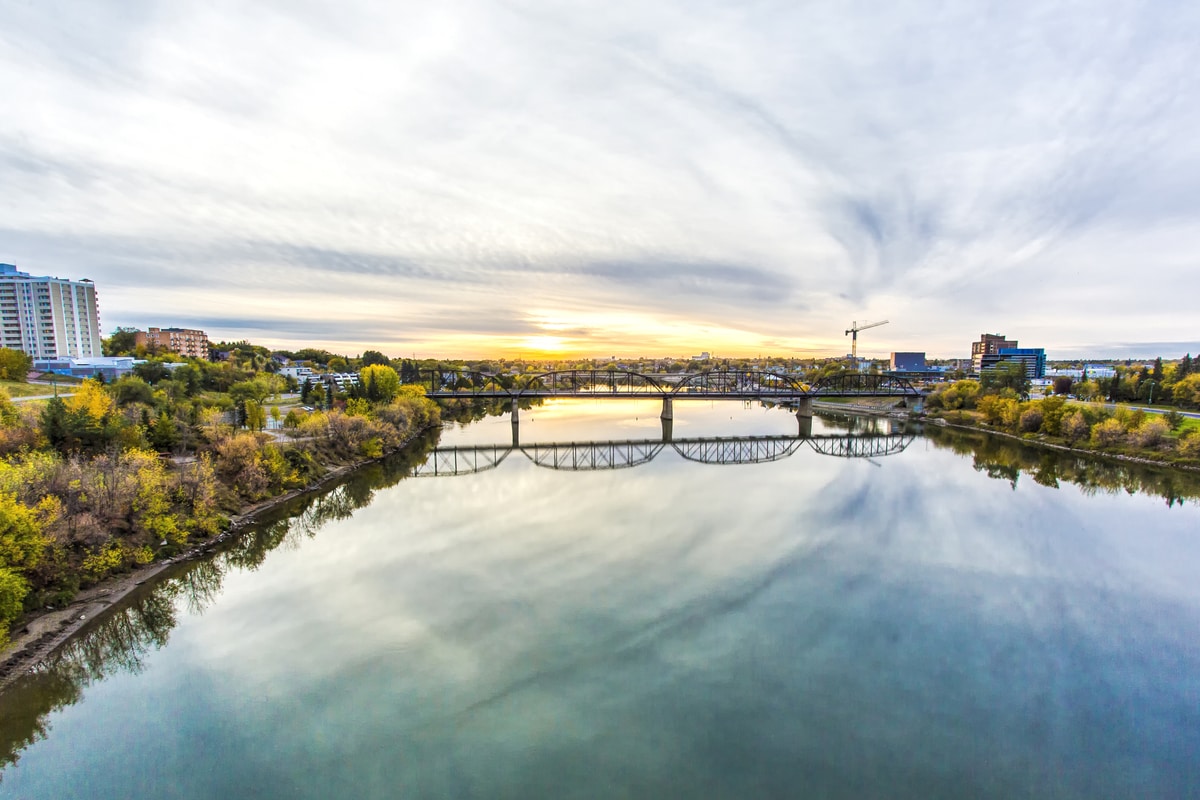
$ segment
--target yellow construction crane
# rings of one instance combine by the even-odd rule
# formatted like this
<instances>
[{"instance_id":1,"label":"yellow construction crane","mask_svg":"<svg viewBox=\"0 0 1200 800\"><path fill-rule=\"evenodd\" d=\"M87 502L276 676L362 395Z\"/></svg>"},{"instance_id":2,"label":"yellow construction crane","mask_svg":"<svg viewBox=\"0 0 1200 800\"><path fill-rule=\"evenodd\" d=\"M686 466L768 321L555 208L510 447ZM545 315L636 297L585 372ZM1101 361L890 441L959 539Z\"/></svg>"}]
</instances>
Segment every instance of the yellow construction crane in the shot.
<instances>
[{"instance_id":1,"label":"yellow construction crane","mask_svg":"<svg viewBox=\"0 0 1200 800\"><path fill-rule=\"evenodd\" d=\"M845 331L845 335L852 335L852 357L857 359L857 335L859 331L868 329L888 324L888 320L885 320L871 323L869 323L859 326L856 321L852 322L852 328Z\"/></svg>"}]
</instances>

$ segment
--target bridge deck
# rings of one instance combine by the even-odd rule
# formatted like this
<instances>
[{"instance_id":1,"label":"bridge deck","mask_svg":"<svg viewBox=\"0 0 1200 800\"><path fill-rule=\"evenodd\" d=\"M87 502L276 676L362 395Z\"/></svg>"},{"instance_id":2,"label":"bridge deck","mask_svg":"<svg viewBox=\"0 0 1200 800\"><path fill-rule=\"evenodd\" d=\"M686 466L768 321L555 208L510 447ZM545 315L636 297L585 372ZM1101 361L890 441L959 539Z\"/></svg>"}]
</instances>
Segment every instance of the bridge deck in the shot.
<instances>
[{"instance_id":1,"label":"bridge deck","mask_svg":"<svg viewBox=\"0 0 1200 800\"><path fill-rule=\"evenodd\" d=\"M459 399L472 398L493 399L574 397L604 399L659 399L668 398L685 400L724 399L756 400L763 399L791 400L833 398L874 397L919 397L919 392L831 390L806 392L798 391L747 390L743 391L616 391L603 390L589 391L553 390L515 391L493 390L469 391L426 391L425 396L431 399Z\"/></svg>"}]
</instances>

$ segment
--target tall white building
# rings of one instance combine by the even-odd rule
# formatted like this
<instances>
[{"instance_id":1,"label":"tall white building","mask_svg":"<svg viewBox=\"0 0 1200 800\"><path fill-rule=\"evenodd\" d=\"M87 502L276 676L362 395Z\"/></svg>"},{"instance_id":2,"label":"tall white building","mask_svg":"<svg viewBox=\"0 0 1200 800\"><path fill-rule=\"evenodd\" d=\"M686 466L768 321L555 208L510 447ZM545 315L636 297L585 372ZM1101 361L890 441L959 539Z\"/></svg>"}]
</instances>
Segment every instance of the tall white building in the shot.
<instances>
[{"instance_id":1,"label":"tall white building","mask_svg":"<svg viewBox=\"0 0 1200 800\"><path fill-rule=\"evenodd\" d=\"M36 359L67 357L85 358L102 355L98 308L94 284L90 280L74 281L43 276L37 277L19 271L12 264L0 264L0 346L21 350Z\"/></svg>"}]
</instances>

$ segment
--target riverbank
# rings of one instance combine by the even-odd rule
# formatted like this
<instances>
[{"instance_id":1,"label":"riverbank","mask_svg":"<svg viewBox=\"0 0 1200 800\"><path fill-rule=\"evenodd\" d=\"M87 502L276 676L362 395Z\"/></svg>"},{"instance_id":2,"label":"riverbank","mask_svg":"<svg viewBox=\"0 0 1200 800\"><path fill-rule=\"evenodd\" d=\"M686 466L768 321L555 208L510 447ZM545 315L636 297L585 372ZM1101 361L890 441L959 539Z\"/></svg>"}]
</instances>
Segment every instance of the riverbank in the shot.
<instances>
[{"instance_id":1,"label":"riverbank","mask_svg":"<svg viewBox=\"0 0 1200 800\"><path fill-rule=\"evenodd\" d=\"M112 576L81 592L66 606L32 613L15 628L8 644L0 654L0 694L21 675L27 673L96 623L108 611L140 587L155 579L175 566L206 555L219 546L236 537L267 513L292 500L324 490L328 485L364 467L401 453L438 425L432 425L415 432L396 448L380 456L363 459L334 467L307 485L241 508L238 513L230 517L224 530L176 555L150 564L123 575Z\"/></svg>"},{"instance_id":2,"label":"riverbank","mask_svg":"<svg viewBox=\"0 0 1200 800\"><path fill-rule=\"evenodd\" d=\"M1027 437L983 425L971 424L961 421L951 421L943 416L924 414L914 414L905 409L899 409L889 406L854 403L840 403L814 402L814 410L847 413L914 421L941 426L963 431L987 434L1027 445L1039 447L1077 456L1091 457L1110 461L1177 470L1193 473L1200 473L1200 465L1188 464L1121 453L1109 452L1087 448L1080 448L1046 440L1043 436Z\"/></svg>"},{"instance_id":3,"label":"riverbank","mask_svg":"<svg viewBox=\"0 0 1200 800\"><path fill-rule=\"evenodd\" d=\"M940 426L968 432L981 433L1006 439L1022 444L1040 447L1076 456L1082 456L1132 464L1169 469L1175 469L1192 473L1200 473L1200 466L1140 457L1126 454L1100 451L1092 449L1078 448L1038 438L1029 438L983 426L965 424L958 422L951 422L942 417L923 416L916 418L926 424L935 424Z\"/></svg>"}]
</instances>

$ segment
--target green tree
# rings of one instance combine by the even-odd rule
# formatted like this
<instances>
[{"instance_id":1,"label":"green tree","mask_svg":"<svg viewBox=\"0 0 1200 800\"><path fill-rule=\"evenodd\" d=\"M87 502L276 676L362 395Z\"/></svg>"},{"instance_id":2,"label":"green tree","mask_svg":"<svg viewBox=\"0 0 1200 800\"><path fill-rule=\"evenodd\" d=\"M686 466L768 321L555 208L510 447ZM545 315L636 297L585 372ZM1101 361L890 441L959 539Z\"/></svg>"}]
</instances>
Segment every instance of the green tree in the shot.
<instances>
[{"instance_id":1,"label":"green tree","mask_svg":"<svg viewBox=\"0 0 1200 800\"><path fill-rule=\"evenodd\" d=\"M132 373L136 376L141 378L152 385L171 376L171 372L165 365L166 362L158 361L146 361L146 362L134 365Z\"/></svg>"},{"instance_id":2,"label":"green tree","mask_svg":"<svg viewBox=\"0 0 1200 800\"><path fill-rule=\"evenodd\" d=\"M22 351L10 348L0 347L0 379L14 381L25 382L32 367L32 358Z\"/></svg>"},{"instance_id":3,"label":"green tree","mask_svg":"<svg viewBox=\"0 0 1200 800\"><path fill-rule=\"evenodd\" d=\"M1019 361L1003 361L990 369L984 370L980 377L981 393L994 393L1009 389L1023 397L1028 395L1030 382L1026 375L1025 365Z\"/></svg>"},{"instance_id":4,"label":"green tree","mask_svg":"<svg viewBox=\"0 0 1200 800\"><path fill-rule=\"evenodd\" d=\"M102 341L102 351L105 356L135 355L136 351L136 336L138 329L130 327L118 327L109 338Z\"/></svg>"},{"instance_id":5,"label":"green tree","mask_svg":"<svg viewBox=\"0 0 1200 800\"><path fill-rule=\"evenodd\" d=\"M391 366L377 365L372 365L363 369L360 373L360 382L364 388L367 399L375 402L390 403L399 393L401 382L398 374Z\"/></svg>"},{"instance_id":6,"label":"green tree","mask_svg":"<svg viewBox=\"0 0 1200 800\"><path fill-rule=\"evenodd\" d=\"M150 426L148 437L150 443L157 451L166 452L171 450L179 443L179 432L175 421L163 410Z\"/></svg>"},{"instance_id":7,"label":"green tree","mask_svg":"<svg viewBox=\"0 0 1200 800\"><path fill-rule=\"evenodd\" d=\"M23 610L23 601L29 591L29 584L22 576L12 569L0 567L0 648L4 647L8 641L9 625L20 616Z\"/></svg>"},{"instance_id":8,"label":"green tree","mask_svg":"<svg viewBox=\"0 0 1200 800\"><path fill-rule=\"evenodd\" d=\"M267 414L265 409L260 403L251 399L245 400L245 423L248 428L253 431L262 431L266 426Z\"/></svg>"},{"instance_id":9,"label":"green tree","mask_svg":"<svg viewBox=\"0 0 1200 800\"><path fill-rule=\"evenodd\" d=\"M154 391L146 381L134 375L126 375L110 385L109 390L115 399L118 406L124 406L134 403L143 403L149 405L153 404Z\"/></svg>"},{"instance_id":10,"label":"green tree","mask_svg":"<svg viewBox=\"0 0 1200 800\"><path fill-rule=\"evenodd\" d=\"M380 352L373 350L368 350L362 353L360 361L362 367L377 365L391 366L391 360Z\"/></svg>"}]
</instances>

